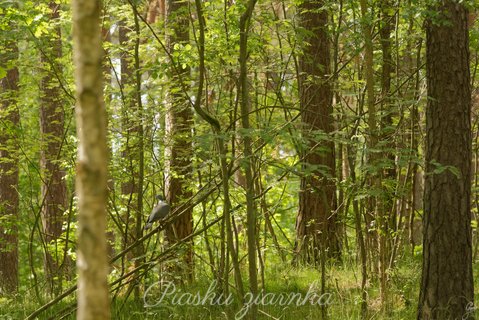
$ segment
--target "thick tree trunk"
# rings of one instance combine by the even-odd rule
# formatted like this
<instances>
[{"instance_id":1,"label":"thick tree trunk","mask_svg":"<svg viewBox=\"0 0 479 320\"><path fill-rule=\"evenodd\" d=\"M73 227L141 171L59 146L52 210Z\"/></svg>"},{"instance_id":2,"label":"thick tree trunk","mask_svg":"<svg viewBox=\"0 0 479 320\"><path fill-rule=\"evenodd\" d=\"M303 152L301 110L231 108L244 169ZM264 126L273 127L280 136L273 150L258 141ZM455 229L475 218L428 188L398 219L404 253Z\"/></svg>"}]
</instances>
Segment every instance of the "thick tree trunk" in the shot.
<instances>
[{"instance_id":1,"label":"thick tree trunk","mask_svg":"<svg viewBox=\"0 0 479 320\"><path fill-rule=\"evenodd\" d=\"M183 86L181 82L188 83L189 69L183 69L181 64L175 62L175 66L171 66L171 85L173 89L169 94L169 102L166 114L166 191L166 198L173 208L181 208L182 204L192 196L191 182L192 174L192 140L191 131L193 123L193 117L191 108L182 91L174 92ZM175 44L186 44L189 40L188 3L176 0L169 0L167 4L166 24L172 33L168 38L168 49L173 53ZM168 242L174 243L186 237L192 233L193 226L192 207L184 210L176 210L182 214L166 229L166 238ZM193 245L190 240L182 258L184 266L177 265L177 272L186 276L191 281L193 277Z\"/></svg>"},{"instance_id":2,"label":"thick tree trunk","mask_svg":"<svg viewBox=\"0 0 479 320\"><path fill-rule=\"evenodd\" d=\"M328 19L328 12L323 7L325 2L305 0L299 7L301 25L308 33L303 42L306 43L303 49L304 54L301 58L300 65L300 103L303 135L307 143L302 152L303 168L304 175L301 179L301 184L299 196L299 210L296 223L296 252L302 260L313 263L319 261L319 251L325 250L328 256L338 258L340 254L340 240L338 236L340 232L336 211L336 187L333 179L335 171L335 159L334 144L328 135L333 131L332 89L328 79L330 75L330 41L327 29Z\"/></svg>"},{"instance_id":3,"label":"thick tree trunk","mask_svg":"<svg viewBox=\"0 0 479 320\"><path fill-rule=\"evenodd\" d=\"M6 77L0 79L0 166L0 218L2 222L0 225L0 295L8 293L13 293L17 291L18 287L18 245L17 224L19 199L18 194L18 157L15 144L15 132L18 125L20 116L16 105L17 101L18 82L19 76L17 67L13 67L9 69L6 66L12 61L16 61L18 56L18 50L16 44L10 43L6 45L6 52L2 53L0 63L0 67L7 69Z\"/></svg>"},{"instance_id":4,"label":"thick tree trunk","mask_svg":"<svg viewBox=\"0 0 479 320\"><path fill-rule=\"evenodd\" d=\"M107 170L106 115L103 99L102 68L102 54L100 20L101 1L96 0L73 0L73 30L75 73L77 105L76 109L77 131L79 140L76 185L78 197L79 214L77 267L79 272L78 287L78 304L77 319L82 320L98 320L110 318L107 277L108 271L106 237Z\"/></svg>"},{"instance_id":5,"label":"thick tree trunk","mask_svg":"<svg viewBox=\"0 0 479 320\"><path fill-rule=\"evenodd\" d=\"M40 126L42 139L41 168L43 177L42 192L43 205L42 210L42 220L44 236L44 241L55 251L49 250L45 252L44 261L45 273L47 278L48 288L51 293L55 292L55 283L61 283L61 272L60 268L65 250L59 251L55 244L62 232L63 214L67 206L67 190L64 171L61 167L61 149L63 144L64 124L64 112L62 94L58 78L59 66L58 60L62 55L60 26L56 25L54 34L47 36L45 52L41 57L44 74L41 81L41 95ZM54 21L60 18L59 5L51 1L50 6L50 18Z\"/></svg>"},{"instance_id":6,"label":"thick tree trunk","mask_svg":"<svg viewBox=\"0 0 479 320\"><path fill-rule=\"evenodd\" d=\"M434 5L431 9L438 13L428 20L426 25L427 47L427 68L428 102L426 114L426 170L424 208L423 270L419 302L418 319L438 320L445 319L472 319L470 312L474 297L473 289L470 198L471 194L471 99L467 18L467 10L464 5L452 0L446 0Z\"/></svg>"}]
</instances>

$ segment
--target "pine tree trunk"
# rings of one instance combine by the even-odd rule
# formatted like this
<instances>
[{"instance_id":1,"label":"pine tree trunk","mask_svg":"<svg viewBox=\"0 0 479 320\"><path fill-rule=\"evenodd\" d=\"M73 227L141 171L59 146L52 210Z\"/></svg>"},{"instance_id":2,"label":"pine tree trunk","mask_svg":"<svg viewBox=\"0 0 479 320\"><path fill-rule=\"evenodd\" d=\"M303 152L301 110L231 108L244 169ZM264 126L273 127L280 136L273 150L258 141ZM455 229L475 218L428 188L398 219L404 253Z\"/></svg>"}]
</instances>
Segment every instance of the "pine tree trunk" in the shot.
<instances>
[{"instance_id":1,"label":"pine tree trunk","mask_svg":"<svg viewBox=\"0 0 479 320\"><path fill-rule=\"evenodd\" d=\"M327 28L328 20L328 12L323 7L325 2L306 0L299 6L301 27L305 29L303 55L300 61L300 101L303 136L307 142L303 149L302 155L303 167L299 197L299 210L296 222L296 253L301 260L313 263L319 263L319 252L324 249L329 257L340 258L340 230L336 213L336 187L333 179L335 172L335 157L334 144L328 135L333 131L332 89L328 79L330 75L330 41Z\"/></svg>"},{"instance_id":2,"label":"pine tree trunk","mask_svg":"<svg viewBox=\"0 0 479 320\"><path fill-rule=\"evenodd\" d=\"M133 214L136 209L136 195L138 192L137 170L136 145L136 129L134 112L137 108L136 104L134 80L134 71L131 53L131 44L130 37L131 31L125 20L119 21L119 40L122 50L120 57L122 103L121 112L122 140L121 153L122 159L126 172L121 183L122 202L127 209L123 218L125 222L125 228L123 236L123 247L126 248L134 242L134 226L135 226ZM131 260L133 257L133 252L129 252L127 256Z\"/></svg>"},{"instance_id":3,"label":"pine tree trunk","mask_svg":"<svg viewBox=\"0 0 479 320\"><path fill-rule=\"evenodd\" d=\"M43 204L42 211L42 220L44 236L44 240L50 248L55 248L55 251L50 250L45 251L44 262L45 272L50 293L58 291L55 287L55 282L61 284L58 280L62 278L60 268L65 250L59 251L55 243L62 233L63 214L67 206L67 190L64 171L61 167L61 150L63 145L64 125L64 112L62 94L58 78L59 68L58 60L62 55L60 25L54 27L54 34L46 36L44 53L41 57L44 74L41 81L41 90L40 128L42 137L41 168L43 176L42 193ZM60 19L59 5L51 1L50 5L50 17L54 22Z\"/></svg>"},{"instance_id":4,"label":"pine tree trunk","mask_svg":"<svg viewBox=\"0 0 479 320\"><path fill-rule=\"evenodd\" d=\"M14 67L7 69L6 64L17 60L18 56L18 51L16 43L9 42L4 46L6 52L1 54L0 67L5 68L7 72L6 76L0 79L0 119L1 123L0 128L0 218L2 222L0 225L0 295L8 293L13 293L17 291L18 287L18 244L17 225L19 200L18 193L18 157L15 139L16 128L19 123L20 116L16 105L17 101L18 83L19 78L18 69Z\"/></svg>"},{"instance_id":5,"label":"pine tree trunk","mask_svg":"<svg viewBox=\"0 0 479 320\"><path fill-rule=\"evenodd\" d=\"M175 65L170 66L171 85L173 89L168 95L169 100L168 109L166 113L166 193L166 199L173 209L182 214L166 229L166 238L169 243L174 243L180 241L192 233L193 225L192 208L181 207L192 195L191 183L192 175L192 156L193 152L191 130L193 123L193 117L191 107L183 92L184 85L189 83L189 68L183 69L182 64L175 61ZM168 49L173 53L175 44L186 44L189 40L188 2L169 0L167 4L166 24L172 32L168 37ZM193 245L191 241L186 244L187 248L181 258L184 263L183 265L177 265L177 274L183 274L191 281L193 277Z\"/></svg>"},{"instance_id":6,"label":"pine tree trunk","mask_svg":"<svg viewBox=\"0 0 479 320\"><path fill-rule=\"evenodd\" d=\"M432 320L453 319L473 319L470 310L474 299L472 265L471 224L470 200L471 194L471 162L472 158L471 133L471 99L467 15L465 5L452 0L446 0L434 5L431 9L438 13L426 22L428 103L426 110L426 170L424 208L423 270L419 302L418 319Z\"/></svg>"}]
</instances>

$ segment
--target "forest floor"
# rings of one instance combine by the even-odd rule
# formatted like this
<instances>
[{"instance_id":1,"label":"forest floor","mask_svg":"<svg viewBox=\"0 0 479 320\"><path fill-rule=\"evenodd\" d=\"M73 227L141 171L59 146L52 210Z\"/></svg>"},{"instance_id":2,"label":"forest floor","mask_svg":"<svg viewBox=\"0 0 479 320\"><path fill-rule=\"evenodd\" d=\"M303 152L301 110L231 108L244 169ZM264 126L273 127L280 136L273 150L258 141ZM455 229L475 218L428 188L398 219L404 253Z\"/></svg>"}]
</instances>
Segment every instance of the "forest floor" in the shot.
<instances>
[{"instance_id":1,"label":"forest floor","mask_svg":"<svg viewBox=\"0 0 479 320\"><path fill-rule=\"evenodd\" d=\"M294 269L290 264L268 261L267 270L264 276L266 285L260 300L256 299L259 310L258 319L275 319L292 320L325 318L334 320L349 319L361 319L361 275L355 259L346 257L341 266L329 266L326 272L326 289L321 293L321 273L316 269L304 267ZM141 297L139 302L135 302L132 294L130 299L125 299L121 292L112 304L112 319L118 320L135 319L228 319L228 313L231 319L247 319L241 316L241 309L236 298L214 300L211 295L215 285L206 272L198 268L195 282L185 287L179 286L175 287L164 284L162 288L152 282ZM400 258L401 264L390 273L388 289L389 306L387 311L380 308L378 285L375 281L367 281L368 305L367 319L415 319L421 266L419 257ZM0 298L0 319L23 319L40 306L35 298L20 294L15 298ZM67 313L75 308L73 300L65 300L41 314L38 319L62 319L74 319L73 312ZM475 267L475 280L479 269Z\"/></svg>"},{"instance_id":2,"label":"forest floor","mask_svg":"<svg viewBox=\"0 0 479 320\"><path fill-rule=\"evenodd\" d=\"M355 259L351 256L345 258L342 264L329 266L326 272L325 290L321 292L321 274L319 270L309 267L293 268L290 263L268 262L264 277L266 285L260 299L255 300L259 310L258 319L309 320L332 319L330 320L383 319L411 320L416 318L417 303L421 273L421 260L419 256L400 258L401 264L389 273L388 298L389 303L387 311L381 308L377 281L367 281L368 308L366 317L361 317L361 275ZM178 285L174 287L166 281L160 289L157 283L151 283L136 302L132 293L129 299L125 299L125 292L120 292L112 303L112 320L159 319L191 320L210 319L248 319L241 314L246 310L240 308L237 297L232 296L230 300L213 298L212 294L216 285L204 268L198 267L195 282L186 286ZM13 298L0 298L0 320L10 320L23 319L40 306L35 297L19 294ZM37 319L75 319L75 302L72 298L61 301L41 314ZM479 267L476 263L474 278L479 279ZM479 297L476 292L476 302Z\"/></svg>"}]
</instances>

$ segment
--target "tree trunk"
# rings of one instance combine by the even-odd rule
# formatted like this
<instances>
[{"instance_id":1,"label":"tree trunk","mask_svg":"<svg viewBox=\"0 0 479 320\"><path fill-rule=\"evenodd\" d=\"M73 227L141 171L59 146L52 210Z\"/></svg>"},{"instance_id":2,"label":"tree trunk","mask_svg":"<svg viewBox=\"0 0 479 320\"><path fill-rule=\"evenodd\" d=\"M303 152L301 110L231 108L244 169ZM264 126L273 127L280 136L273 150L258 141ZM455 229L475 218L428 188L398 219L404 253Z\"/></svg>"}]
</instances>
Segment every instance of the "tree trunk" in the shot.
<instances>
[{"instance_id":1,"label":"tree trunk","mask_svg":"<svg viewBox=\"0 0 479 320\"><path fill-rule=\"evenodd\" d=\"M332 89L328 79L330 75L330 41L327 28L328 20L328 12L323 7L325 2L306 0L299 6L301 26L307 33L302 40L305 44L300 62L300 76L299 80L301 117L303 126L303 136L307 142L302 151L303 171L299 196L299 210L296 222L296 253L301 260L313 263L319 262L319 252L324 249L329 257L339 258L341 249L338 237L340 230L336 213L336 187L333 179L335 172L335 159L334 144L328 135L333 131Z\"/></svg>"},{"instance_id":2,"label":"tree trunk","mask_svg":"<svg viewBox=\"0 0 479 320\"><path fill-rule=\"evenodd\" d=\"M55 283L61 284L61 272L60 268L65 250L59 251L56 243L62 232L63 214L67 206L67 190L64 171L61 167L61 151L63 143L64 127L64 112L62 94L58 78L60 70L58 60L62 55L60 26L56 25L53 34L46 36L44 53L41 58L44 73L41 82L41 96L40 125L42 140L41 157L40 161L43 179L42 192L43 205L42 210L42 220L44 236L44 240L50 250L45 250L44 264L48 287L50 293L56 292ZM60 17L60 6L52 1L49 5L51 11L50 18L54 21L58 21Z\"/></svg>"},{"instance_id":3,"label":"tree trunk","mask_svg":"<svg viewBox=\"0 0 479 320\"><path fill-rule=\"evenodd\" d=\"M121 156L126 172L122 180L121 185L122 202L125 204L126 212L123 218L125 226L125 230L123 230L123 245L125 249L134 242L134 224L135 226L133 214L136 210L136 195L138 192L138 183L137 179L138 175L136 151L136 136L137 128L135 124L136 118L133 114L137 107L136 103L134 79L134 71L131 50L130 37L131 31L125 20L119 21L119 40L122 50L120 57L121 79L122 104L121 111L122 139ZM128 257L130 261L133 257L133 252L129 252Z\"/></svg>"},{"instance_id":4,"label":"tree trunk","mask_svg":"<svg viewBox=\"0 0 479 320\"><path fill-rule=\"evenodd\" d=\"M77 131L79 141L76 186L79 210L78 243L77 266L79 274L78 285L78 304L77 319L82 320L98 320L110 318L107 278L108 271L106 237L107 172L106 113L103 100L102 67L102 53L100 21L101 2L96 0L73 0L73 31L75 72L77 105L76 109Z\"/></svg>"},{"instance_id":5,"label":"tree trunk","mask_svg":"<svg viewBox=\"0 0 479 320\"><path fill-rule=\"evenodd\" d=\"M382 101L381 106L381 139L382 143L387 142L387 147L381 158L388 158L387 165L383 173L383 181L388 180L393 184L400 184L400 181L396 181L396 173L394 149L396 145L395 136L396 131L393 126L393 114L395 114L395 107L391 98L391 85L392 75L394 68L391 44L391 33L394 27L394 15L390 14L395 10L394 3L390 0L381 2L381 24L380 28L382 57L381 92L381 97ZM389 190L385 189L384 202L384 214L385 212L384 230L382 230L387 238L388 246L385 259L389 261L391 250L394 245L394 237L392 236L396 231L398 216L394 203L397 199L394 196L394 187Z\"/></svg>"},{"instance_id":6,"label":"tree trunk","mask_svg":"<svg viewBox=\"0 0 479 320\"><path fill-rule=\"evenodd\" d=\"M1 123L0 128L0 218L2 222L0 225L0 295L17 292L18 286L18 243L17 224L19 199L18 194L18 157L15 144L15 134L19 121L20 116L16 105L17 101L18 83L19 76L17 67L6 68L6 65L18 59L18 51L16 43L10 42L5 45L0 61L0 67L5 68L7 72L6 76L0 79L0 119Z\"/></svg>"},{"instance_id":7,"label":"tree trunk","mask_svg":"<svg viewBox=\"0 0 479 320\"><path fill-rule=\"evenodd\" d=\"M257 222L257 211L254 202L254 154L252 144L250 120L249 121L250 105L250 98L247 67L248 59L248 36L250 29L251 20L256 2L256 0L249 0L246 4L246 8L241 16L239 25L240 29L240 50L239 58L240 72L238 81L240 92L240 104L242 128L246 134L242 137L243 143L243 151L242 166L245 172L246 186L246 204L247 226L248 262L249 285L251 294L254 298L258 295L258 291L256 251L257 231L256 233ZM258 306L253 303L250 307L248 314L248 319L255 320L258 316Z\"/></svg>"},{"instance_id":8,"label":"tree trunk","mask_svg":"<svg viewBox=\"0 0 479 320\"><path fill-rule=\"evenodd\" d=\"M126 20L120 21L119 36L119 40L123 50L120 60L121 66L121 83L123 96L122 115L122 131L124 135L122 151L122 155L128 174L125 181L123 181L121 189L123 197L126 201L126 210L124 237L123 243L125 247L129 246L142 236L143 208L144 157L143 108L141 97L141 74L139 58L140 33L137 14L137 8L132 3L132 12L134 16L134 25L132 31ZM134 260L135 267L141 264L144 259L138 258L143 256L143 245L139 244L129 255L130 260ZM140 298L140 290L139 275L132 283L136 301ZM133 34L134 40L132 49L131 42L131 37Z\"/></svg>"},{"instance_id":9,"label":"tree trunk","mask_svg":"<svg viewBox=\"0 0 479 320\"><path fill-rule=\"evenodd\" d=\"M183 69L182 64L175 60L174 65L170 66L171 86L172 90L168 94L169 102L166 114L166 193L166 199L173 209L179 209L192 195L191 183L192 173L192 158L193 152L191 130L193 122L193 117L191 107L181 89L185 87L183 83L188 83L189 75L188 68ZM169 0L167 4L166 24L172 33L168 38L168 50L173 53L175 44L186 44L189 40L188 3L176 0ZM182 213L166 230L166 238L169 243L175 243L188 236L192 233L193 225L192 208L186 208L175 211ZM186 276L189 280L193 280L193 243L189 241L182 258L183 266L177 265L177 274Z\"/></svg>"},{"instance_id":10,"label":"tree trunk","mask_svg":"<svg viewBox=\"0 0 479 320\"><path fill-rule=\"evenodd\" d=\"M471 193L471 96L469 62L469 51L467 21L467 9L456 1L446 0L434 5L431 9L438 13L426 22L427 56L426 72L427 70L428 100L426 115L426 169L424 207L423 271L419 301L418 319L472 319L471 309L474 297L473 290L470 199Z\"/></svg>"},{"instance_id":11,"label":"tree trunk","mask_svg":"<svg viewBox=\"0 0 479 320\"><path fill-rule=\"evenodd\" d=\"M383 192L382 175L382 171L379 167L378 162L380 155L373 150L377 148L380 136L375 103L375 95L374 62L373 29L372 20L367 0L360 0L361 13L362 19L362 29L365 43L364 48L364 53L365 59L364 63L366 86L366 102L368 113L368 120L369 137L368 141L369 155L368 163L370 167L374 168L370 179L371 187L375 194L371 194L371 209L374 210L374 218L377 226L373 235L377 240L377 246L372 246L371 250L377 250L378 254L377 267L379 275L380 285L380 297L382 305L387 307L387 268L388 264L387 231L387 224L385 212L385 205Z\"/></svg>"}]
</instances>

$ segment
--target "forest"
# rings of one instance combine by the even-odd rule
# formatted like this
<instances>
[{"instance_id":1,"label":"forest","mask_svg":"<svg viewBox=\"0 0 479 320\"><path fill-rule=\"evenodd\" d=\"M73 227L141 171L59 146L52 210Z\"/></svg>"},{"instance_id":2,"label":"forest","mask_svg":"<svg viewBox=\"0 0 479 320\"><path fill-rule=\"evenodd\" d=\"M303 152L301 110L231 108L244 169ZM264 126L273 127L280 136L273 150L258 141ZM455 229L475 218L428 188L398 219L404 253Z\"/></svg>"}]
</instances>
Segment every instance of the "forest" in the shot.
<instances>
[{"instance_id":1,"label":"forest","mask_svg":"<svg viewBox=\"0 0 479 320\"><path fill-rule=\"evenodd\" d=\"M479 0L231 0L0 0L0 319L68 319L91 320L116 319L319 319L370 319L467 320L479 318L474 280L479 277Z\"/></svg>"}]
</instances>

